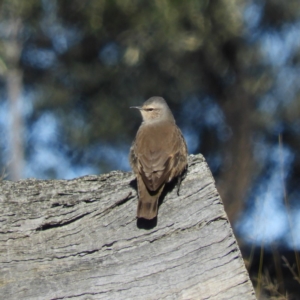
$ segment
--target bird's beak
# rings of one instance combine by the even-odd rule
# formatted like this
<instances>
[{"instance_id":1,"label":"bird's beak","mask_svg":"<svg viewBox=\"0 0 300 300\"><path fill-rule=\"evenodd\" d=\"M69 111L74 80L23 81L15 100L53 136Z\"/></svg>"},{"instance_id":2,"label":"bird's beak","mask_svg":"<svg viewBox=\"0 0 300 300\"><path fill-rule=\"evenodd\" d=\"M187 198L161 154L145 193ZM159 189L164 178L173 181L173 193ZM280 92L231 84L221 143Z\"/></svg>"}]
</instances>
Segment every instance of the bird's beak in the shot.
<instances>
[{"instance_id":1,"label":"bird's beak","mask_svg":"<svg viewBox=\"0 0 300 300\"><path fill-rule=\"evenodd\" d=\"M129 108L132 108L142 110L144 108L140 106L132 106Z\"/></svg>"}]
</instances>

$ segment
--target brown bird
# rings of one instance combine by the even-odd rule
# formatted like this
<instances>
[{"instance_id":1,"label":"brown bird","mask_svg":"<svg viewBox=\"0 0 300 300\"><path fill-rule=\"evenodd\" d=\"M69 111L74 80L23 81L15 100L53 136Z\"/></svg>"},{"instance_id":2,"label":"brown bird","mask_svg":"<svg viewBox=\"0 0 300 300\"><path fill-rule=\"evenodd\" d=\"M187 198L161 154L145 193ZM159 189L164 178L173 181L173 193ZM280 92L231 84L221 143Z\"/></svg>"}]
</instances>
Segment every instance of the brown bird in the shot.
<instances>
[{"instance_id":1,"label":"brown bird","mask_svg":"<svg viewBox=\"0 0 300 300\"><path fill-rule=\"evenodd\" d=\"M158 201L161 194L166 183L171 181L177 177L180 179L187 167L187 147L181 131L176 125L174 117L165 100L161 97L151 97L141 106L137 106L131 107L139 110L142 114L143 122L139 128L135 139L131 147L129 156L130 164L137 178L137 183L139 196L139 200L137 210L137 218L152 219L157 216L158 206Z\"/></svg>"}]
</instances>

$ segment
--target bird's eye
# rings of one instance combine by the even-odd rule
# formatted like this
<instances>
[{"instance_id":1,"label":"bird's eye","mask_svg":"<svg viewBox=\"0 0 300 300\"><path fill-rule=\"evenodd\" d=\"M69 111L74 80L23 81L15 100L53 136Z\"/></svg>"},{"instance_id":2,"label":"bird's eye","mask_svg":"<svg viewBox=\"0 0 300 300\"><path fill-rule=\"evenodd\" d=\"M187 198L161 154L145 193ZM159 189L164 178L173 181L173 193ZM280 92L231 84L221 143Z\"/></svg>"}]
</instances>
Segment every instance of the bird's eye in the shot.
<instances>
[{"instance_id":1,"label":"bird's eye","mask_svg":"<svg viewBox=\"0 0 300 300\"><path fill-rule=\"evenodd\" d=\"M149 111L153 111L153 108L148 108L145 110Z\"/></svg>"}]
</instances>

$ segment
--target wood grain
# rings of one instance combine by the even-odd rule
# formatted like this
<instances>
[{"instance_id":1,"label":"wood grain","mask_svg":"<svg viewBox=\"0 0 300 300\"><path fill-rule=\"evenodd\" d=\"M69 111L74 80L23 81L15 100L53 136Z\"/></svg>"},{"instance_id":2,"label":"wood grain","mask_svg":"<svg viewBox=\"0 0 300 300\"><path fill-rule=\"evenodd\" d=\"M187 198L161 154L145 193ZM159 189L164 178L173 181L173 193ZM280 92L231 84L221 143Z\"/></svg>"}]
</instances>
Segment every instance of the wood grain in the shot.
<instances>
[{"instance_id":1,"label":"wood grain","mask_svg":"<svg viewBox=\"0 0 300 300\"><path fill-rule=\"evenodd\" d=\"M244 299L256 299L237 244L209 169L202 155L189 156L189 167L187 175L182 183L179 197L176 189L169 186L159 210L157 224L136 222L137 195L134 174L116 171L100 176L87 176L71 180L41 180L29 179L16 182L4 181L0 182L0 291L1 299Z\"/></svg>"}]
</instances>

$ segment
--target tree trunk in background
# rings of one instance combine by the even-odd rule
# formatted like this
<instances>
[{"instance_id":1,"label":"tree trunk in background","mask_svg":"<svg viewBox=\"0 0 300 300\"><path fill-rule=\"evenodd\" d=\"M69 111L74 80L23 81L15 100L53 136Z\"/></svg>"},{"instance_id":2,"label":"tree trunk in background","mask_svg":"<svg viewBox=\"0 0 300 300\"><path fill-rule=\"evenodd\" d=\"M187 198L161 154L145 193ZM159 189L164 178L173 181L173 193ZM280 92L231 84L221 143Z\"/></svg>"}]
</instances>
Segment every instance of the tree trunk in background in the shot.
<instances>
[{"instance_id":1,"label":"tree trunk in background","mask_svg":"<svg viewBox=\"0 0 300 300\"><path fill-rule=\"evenodd\" d=\"M253 153L253 146L251 142L253 131L252 120L253 104L249 95L243 91L243 88L237 84L230 94L230 99L221 104L224 113L226 117L226 121L232 132L232 136L227 142L224 153L224 165L222 173L220 174L217 186L223 201L227 215L232 225L240 213L243 212L246 201L245 200L252 177L254 168Z\"/></svg>"},{"instance_id":2,"label":"tree trunk in background","mask_svg":"<svg viewBox=\"0 0 300 300\"><path fill-rule=\"evenodd\" d=\"M6 80L7 84L7 90L10 112L9 134L10 138L10 143L9 147L10 151L10 158L8 162L9 173L8 174L10 179L16 181L22 177L24 158L23 135L24 128L21 104L22 81L23 77L22 71L19 67L20 53L21 55L20 32L22 27L20 19L15 19L10 22L8 35L8 39L5 43L5 47L7 68Z\"/></svg>"},{"instance_id":3,"label":"tree trunk in background","mask_svg":"<svg viewBox=\"0 0 300 300\"><path fill-rule=\"evenodd\" d=\"M221 108L224 115L226 123L231 131L231 135L227 141L221 146L222 168L217 180L217 188L222 198L227 216L233 225L241 212L242 214L246 203L245 199L252 180L254 168L252 137L254 130L253 113L254 115L254 99L253 92L247 86L248 74L244 75L246 71L241 68L237 61L238 54L245 50L242 42L241 44L239 39L234 39L223 50L223 54L227 59L230 64L230 69L234 75L234 81L230 84L224 84L224 79L216 72L211 72L213 63L210 59L209 49L205 49L201 56L205 60L201 60L201 67L204 73L208 74L204 83L209 93L213 95Z\"/></svg>"}]
</instances>

